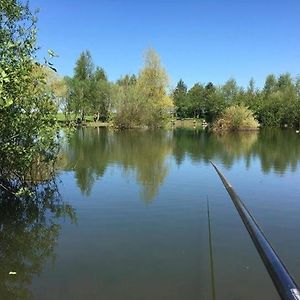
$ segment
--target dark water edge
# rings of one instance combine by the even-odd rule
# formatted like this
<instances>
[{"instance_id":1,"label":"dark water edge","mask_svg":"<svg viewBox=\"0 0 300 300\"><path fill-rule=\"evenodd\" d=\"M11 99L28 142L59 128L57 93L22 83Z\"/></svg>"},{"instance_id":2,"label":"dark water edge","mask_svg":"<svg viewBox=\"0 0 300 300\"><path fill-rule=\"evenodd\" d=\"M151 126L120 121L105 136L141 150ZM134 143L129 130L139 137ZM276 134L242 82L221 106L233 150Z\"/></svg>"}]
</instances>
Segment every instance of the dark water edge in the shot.
<instances>
[{"instance_id":1,"label":"dark water edge","mask_svg":"<svg viewBox=\"0 0 300 300\"><path fill-rule=\"evenodd\" d=\"M2 218L2 228L10 228L9 238L2 238L1 246L3 271L13 267L17 273L13 278L2 271L0 293L1 300L9 288L15 289L22 285L22 291L11 299L183 299L212 299L207 210L207 198L209 198L216 295L216 299L279 299L270 279L220 180L208 161L213 160L229 180L256 218L274 247L296 280L300 283L300 241L298 237L300 205L299 165L300 159L300 136L291 130L265 129L258 132L244 132L218 135L196 130L130 130L118 132L97 128L81 128L63 145L58 164L59 179L58 190L65 203L69 203L76 214L76 221L70 219L66 214L56 217L49 211L27 220L26 226L21 226L20 215L14 220ZM28 231L33 237L40 232L39 237L28 244ZM37 222L39 216L46 220L47 227ZM9 265L15 256L24 258L16 261L16 265ZM55 228L55 234L46 234L46 228ZM17 271L26 264L22 274ZM39 267L31 270L32 265Z\"/></svg>"}]
</instances>

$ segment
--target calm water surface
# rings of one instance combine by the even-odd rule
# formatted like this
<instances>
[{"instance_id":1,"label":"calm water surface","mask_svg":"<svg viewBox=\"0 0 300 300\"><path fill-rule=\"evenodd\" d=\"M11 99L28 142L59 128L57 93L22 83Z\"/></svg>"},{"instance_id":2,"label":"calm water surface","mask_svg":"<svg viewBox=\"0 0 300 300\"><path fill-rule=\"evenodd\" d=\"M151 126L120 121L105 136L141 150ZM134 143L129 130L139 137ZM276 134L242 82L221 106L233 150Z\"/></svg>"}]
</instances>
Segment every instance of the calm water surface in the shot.
<instances>
[{"instance_id":1,"label":"calm water surface","mask_svg":"<svg viewBox=\"0 0 300 300\"><path fill-rule=\"evenodd\" d=\"M207 198L210 205L211 226L216 294L216 299L279 299L270 279L225 189L208 160L213 160L228 179L254 215L274 247L298 283L300 283L300 183L300 136L293 131L267 130L217 136L198 131L178 129L174 131L136 131L114 132L107 130L90 128L79 130L64 144L58 165L59 173L58 189L67 206L63 213L58 214L46 212L43 216L35 216L23 226L14 225L13 236L5 246L0 260L5 267L18 271L14 277L0 272L0 298L9 295L9 289L15 290L13 299L51 299L160 300L165 299L180 300L212 299L212 288L208 238ZM11 264L15 257L19 257L18 263Z\"/></svg>"}]
</instances>

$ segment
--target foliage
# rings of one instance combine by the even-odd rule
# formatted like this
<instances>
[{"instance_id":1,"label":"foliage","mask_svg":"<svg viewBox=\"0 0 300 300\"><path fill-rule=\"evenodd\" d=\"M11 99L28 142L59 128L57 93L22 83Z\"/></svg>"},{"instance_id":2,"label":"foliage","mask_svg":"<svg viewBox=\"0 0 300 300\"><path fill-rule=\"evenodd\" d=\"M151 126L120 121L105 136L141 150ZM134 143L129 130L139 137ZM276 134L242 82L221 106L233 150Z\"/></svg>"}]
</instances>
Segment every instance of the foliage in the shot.
<instances>
[{"instance_id":1,"label":"foliage","mask_svg":"<svg viewBox=\"0 0 300 300\"><path fill-rule=\"evenodd\" d=\"M226 131L231 130L229 131L240 130L248 130L257 129L259 125L259 123L254 119L253 114L249 109L244 106L231 106L227 108L226 108L224 112L213 124L212 129L215 131Z\"/></svg>"},{"instance_id":2,"label":"foliage","mask_svg":"<svg viewBox=\"0 0 300 300\"><path fill-rule=\"evenodd\" d=\"M264 87L260 90L255 87L255 81L251 79L246 89L239 87L234 79L230 79L223 85L215 87L211 82L205 86L198 83L193 86L190 90L179 93L183 80L179 81L172 95L176 106L177 115L181 118L201 117L205 118L208 122L214 122L228 106L245 106L249 108L262 126L286 126L299 128L300 124L300 78L291 78L290 74L286 73L277 77L272 74L267 76Z\"/></svg>"},{"instance_id":3,"label":"foliage","mask_svg":"<svg viewBox=\"0 0 300 300\"><path fill-rule=\"evenodd\" d=\"M119 127L126 128L137 126L160 127L163 126L168 119L172 111L173 105L171 98L167 94L167 88L168 80L166 72L161 66L159 57L153 49L149 49L146 53L145 58L145 63L137 78L132 79L128 76L120 80L118 86L114 106L116 112L114 120L115 124Z\"/></svg>"},{"instance_id":4,"label":"foliage","mask_svg":"<svg viewBox=\"0 0 300 300\"><path fill-rule=\"evenodd\" d=\"M186 111L187 112L194 117L196 117L203 116L205 111L205 89L201 84L197 83L189 90L187 95L188 103Z\"/></svg>"},{"instance_id":5,"label":"foliage","mask_svg":"<svg viewBox=\"0 0 300 300\"><path fill-rule=\"evenodd\" d=\"M188 108L187 93L187 87L183 80L181 78L178 82L176 87L172 95L174 103L176 109L176 113L177 117L182 118L186 115L186 112Z\"/></svg>"},{"instance_id":6,"label":"foliage","mask_svg":"<svg viewBox=\"0 0 300 300\"><path fill-rule=\"evenodd\" d=\"M106 74L103 68L97 67L95 69L92 57L89 51L83 51L80 55L75 65L74 72L74 76L71 78L65 78L65 81L68 87L67 102L66 109L68 113L73 113L77 115L81 114L82 119L87 114L99 113L99 119L105 122L108 118L109 114L111 91L111 84L108 82Z\"/></svg>"},{"instance_id":7,"label":"foliage","mask_svg":"<svg viewBox=\"0 0 300 300\"><path fill-rule=\"evenodd\" d=\"M114 120L115 125L121 128L131 128L137 126L142 126L143 104L137 93L136 81L128 80L129 76L127 74L124 79L122 78L116 86L115 89L113 106L115 111Z\"/></svg>"},{"instance_id":8,"label":"foliage","mask_svg":"<svg viewBox=\"0 0 300 300\"><path fill-rule=\"evenodd\" d=\"M34 61L36 46L36 15L30 11L28 6L12 0L0 2L0 99L0 116L1 120L0 127L0 181L1 189L9 190L13 193L27 190L20 188L30 186L35 180L29 175L33 166L39 164L50 164L55 159L57 150L57 140L55 136L57 125L55 120L56 106L52 95L47 88L47 79L43 73L38 71L39 64Z\"/></svg>"}]
</instances>

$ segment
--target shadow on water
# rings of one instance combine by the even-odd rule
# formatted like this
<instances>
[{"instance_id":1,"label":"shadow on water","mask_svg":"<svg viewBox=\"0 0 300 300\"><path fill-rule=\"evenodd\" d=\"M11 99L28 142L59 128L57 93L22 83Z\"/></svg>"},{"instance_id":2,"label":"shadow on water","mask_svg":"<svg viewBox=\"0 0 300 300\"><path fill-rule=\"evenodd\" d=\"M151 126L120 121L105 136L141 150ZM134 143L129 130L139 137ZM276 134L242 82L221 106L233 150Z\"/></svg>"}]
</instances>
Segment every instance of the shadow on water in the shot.
<instances>
[{"instance_id":1,"label":"shadow on water","mask_svg":"<svg viewBox=\"0 0 300 300\"><path fill-rule=\"evenodd\" d=\"M42 272L44 264L49 260L55 260L55 255L54 251L58 238L60 230L59 219L63 217L68 217L72 222L76 222L75 212L71 206L63 202L58 192L57 186L53 181L46 184L40 185L34 194L22 197L18 197L1 193L0 202L0 298L8 300L13 299L32 299L32 294L29 287L34 276L38 275ZM8 274L13 271L17 274Z\"/></svg>"},{"instance_id":2,"label":"shadow on water","mask_svg":"<svg viewBox=\"0 0 300 300\"><path fill-rule=\"evenodd\" d=\"M194 162L203 162L207 163L211 160L220 161L225 167L229 168L238 160L244 160L248 169L254 160L259 159L264 173L268 173L273 170L277 173L282 174L289 169L295 171L299 163L300 155L300 136L291 130L265 129L258 132L242 132L214 134L198 130L177 129L172 131L155 130L157 131L133 130L114 132L106 129L82 128L77 131L70 139L61 153L60 168L66 171L74 171L77 183L83 194L89 195L95 182L102 177L109 166L116 165L122 168L125 178L134 172L137 182L142 186L141 193L144 201L149 202L154 198L167 175L169 170L169 162L168 158L173 157L179 166L187 156Z\"/></svg>"}]
</instances>

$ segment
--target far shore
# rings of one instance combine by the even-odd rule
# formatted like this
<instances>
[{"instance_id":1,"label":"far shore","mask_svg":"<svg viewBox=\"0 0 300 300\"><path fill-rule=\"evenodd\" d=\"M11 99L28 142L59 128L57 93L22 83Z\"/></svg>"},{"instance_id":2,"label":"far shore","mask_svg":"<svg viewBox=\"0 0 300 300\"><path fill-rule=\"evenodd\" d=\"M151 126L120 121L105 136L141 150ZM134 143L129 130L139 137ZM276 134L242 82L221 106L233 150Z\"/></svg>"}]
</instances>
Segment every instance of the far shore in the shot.
<instances>
[{"instance_id":1,"label":"far shore","mask_svg":"<svg viewBox=\"0 0 300 300\"><path fill-rule=\"evenodd\" d=\"M208 125L207 124L203 119L196 119L189 118L185 119L176 119L178 120L173 119L168 122L166 126L166 128L194 128L204 128ZM75 120L68 121L66 120L61 120L60 118L59 122L65 125L71 124L77 126L75 125L86 127L103 127L105 128L110 127L114 127L113 123L112 122L108 122L94 121L89 119L91 118L87 118L84 122L80 124L76 124Z\"/></svg>"}]
</instances>

